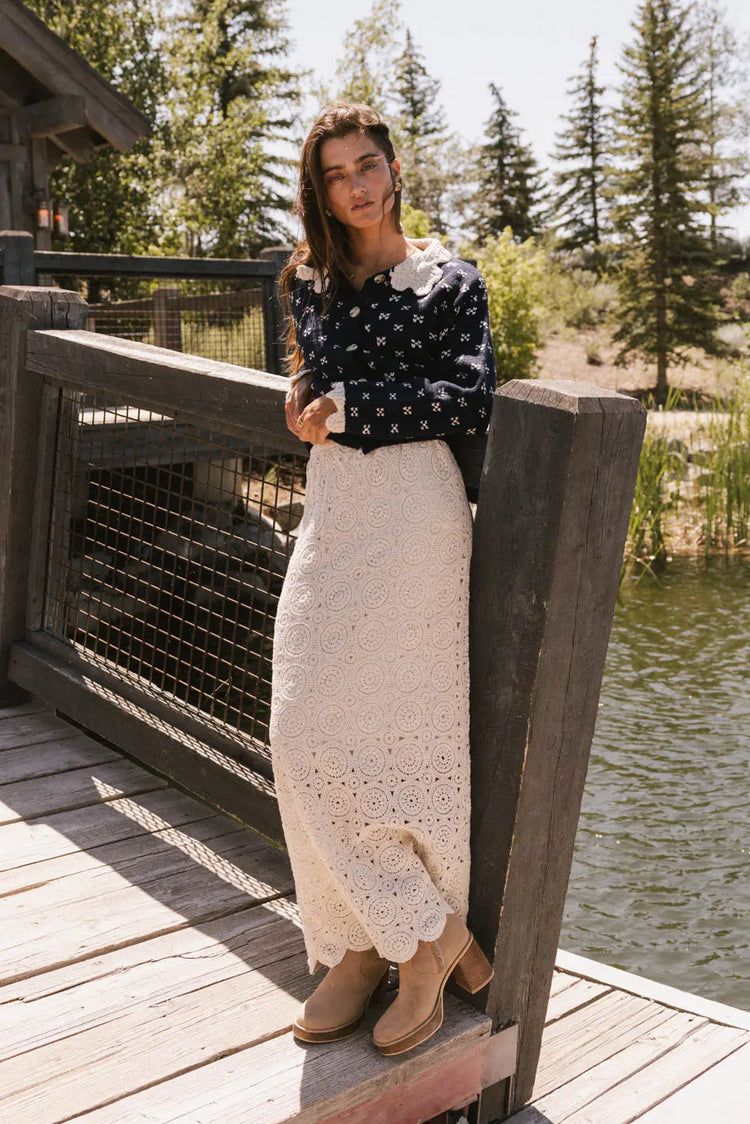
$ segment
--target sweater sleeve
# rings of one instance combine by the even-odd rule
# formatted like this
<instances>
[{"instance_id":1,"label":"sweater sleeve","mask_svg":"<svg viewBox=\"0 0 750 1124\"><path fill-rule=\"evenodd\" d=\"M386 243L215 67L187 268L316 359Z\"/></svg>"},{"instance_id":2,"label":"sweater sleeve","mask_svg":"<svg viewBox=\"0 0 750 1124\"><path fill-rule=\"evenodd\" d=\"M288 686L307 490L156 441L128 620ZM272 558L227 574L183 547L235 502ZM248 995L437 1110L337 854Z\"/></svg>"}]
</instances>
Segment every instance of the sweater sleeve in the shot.
<instances>
[{"instance_id":1,"label":"sweater sleeve","mask_svg":"<svg viewBox=\"0 0 750 1124\"><path fill-rule=\"evenodd\" d=\"M343 432L345 428L345 405L346 397L344 384L340 382L335 384L326 392L326 396L332 398L335 402L337 407L336 411L327 416L324 423L328 430L332 432Z\"/></svg>"},{"instance_id":2,"label":"sweater sleeve","mask_svg":"<svg viewBox=\"0 0 750 1124\"><path fill-rule=\"evenodd\" d=\"M483 434L487 429L496 382L496 373L489 326L489 313L486 287L483 277L477 273L460 288L445 310L447 325L438 355L429 377L413 377L391 381L362 378L333 383L332 390L342 394L345 385L343 432L376 438L424 439L461 434Z\"/></svg>"}]
</instances>

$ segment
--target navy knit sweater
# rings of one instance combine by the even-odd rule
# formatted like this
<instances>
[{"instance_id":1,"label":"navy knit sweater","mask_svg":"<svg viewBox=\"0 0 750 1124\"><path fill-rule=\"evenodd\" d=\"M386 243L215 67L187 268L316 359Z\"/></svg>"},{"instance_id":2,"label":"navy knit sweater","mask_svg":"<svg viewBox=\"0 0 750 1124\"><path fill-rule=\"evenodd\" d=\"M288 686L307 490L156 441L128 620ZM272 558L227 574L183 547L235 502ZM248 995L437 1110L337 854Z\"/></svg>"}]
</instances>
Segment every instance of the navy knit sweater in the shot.
<instances>
[{"instance_id":1,"label":"navy knit sweater","mask_svg":"<svg viewBox=\"0 0 750 1124\"><path fill-rule=\"evenodd\" d=\"M489 327L487 293L484 279L475 267L454 257L436 240L411 240L417 251L395 266L366 280L360 291L344 281L326 315L320 313L327 280L310 267L299 265L291 293L292 314L305 368L311 372L312 398L328 393L337 403L338 411L327 419L331 440L369 452L383 444L486 433L497 377Z\"/></svg>"}]
</instances>

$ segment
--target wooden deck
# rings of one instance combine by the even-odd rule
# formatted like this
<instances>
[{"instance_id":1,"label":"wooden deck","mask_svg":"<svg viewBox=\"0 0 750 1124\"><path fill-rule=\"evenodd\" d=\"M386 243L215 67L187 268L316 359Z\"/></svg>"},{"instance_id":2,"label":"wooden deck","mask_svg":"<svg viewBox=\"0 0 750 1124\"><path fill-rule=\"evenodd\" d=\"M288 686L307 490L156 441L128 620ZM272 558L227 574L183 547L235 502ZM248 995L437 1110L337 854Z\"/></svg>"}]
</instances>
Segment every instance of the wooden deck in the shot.
<instances>
[{"instance_id":1,"label":"wooden deck","mask_svg":"<svg viewBox=\"0 0 750 1124\"><path fill-rule=\"evenodd\" d=\"M140 1121L208 1124L334 1121L349 1124L416 1124L448 1105L465 1104L480 1069L484 1082L497 1078L508 1061L493 1046L487 1018L448 995L445 1026L431 1042L400 1059L383 1059L371 1045L366 1027L341 1044L303 1048L290 1037L290 1022L296 1006L315 984L307 970L286 855L262 838L34 704L0 711L0 938L3 968L0 992L0 1121L4 1124L44 1124L72 1119L111 1124ZM750 1015L561 953L550 1000L533 1104L511 1118L519 1124L625 1124L746 1119L746 1098L739 1082L750 1066Z\"/></svg>"}]
</instances>

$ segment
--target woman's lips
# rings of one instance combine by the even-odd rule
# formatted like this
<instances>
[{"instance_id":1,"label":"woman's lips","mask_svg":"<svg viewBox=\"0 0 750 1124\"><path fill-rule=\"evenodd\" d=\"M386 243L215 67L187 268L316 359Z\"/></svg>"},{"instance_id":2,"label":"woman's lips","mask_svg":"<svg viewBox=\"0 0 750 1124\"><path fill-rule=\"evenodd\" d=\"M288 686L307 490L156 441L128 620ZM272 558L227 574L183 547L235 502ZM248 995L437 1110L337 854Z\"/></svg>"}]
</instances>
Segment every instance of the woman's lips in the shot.
<instances>
[{"instance_id":1,"label":"woman's lips","mask_svg":"<svg viewBox=\"0 0 750 1124\"><path fill-rule=\"evenodd\" d=\"M366 201L363 203L357 204L352 207L352 211L359 211L365 209L370 206L373 205L373 201Z\"/></svg>"}]
</instances>

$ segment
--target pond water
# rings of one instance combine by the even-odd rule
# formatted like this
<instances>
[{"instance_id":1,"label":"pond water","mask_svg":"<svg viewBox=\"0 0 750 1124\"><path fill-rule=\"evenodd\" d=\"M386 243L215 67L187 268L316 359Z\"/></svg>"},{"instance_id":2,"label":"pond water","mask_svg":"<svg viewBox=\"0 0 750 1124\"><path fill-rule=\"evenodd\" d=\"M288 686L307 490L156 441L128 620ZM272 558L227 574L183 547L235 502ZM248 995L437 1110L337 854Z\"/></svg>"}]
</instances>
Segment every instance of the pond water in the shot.
<instances>
[{"instance_id":1,"label":"pond water","mask_svg":"<svg viewBox=\"0 0 750 1124\"><path fill-rule=\"evenodd\" d=\"M737 1007L750 1008L750 785L750 564L737 559L697 563L675 560L659 583L644 578L625 587L613 626L560 944L565 949Z\"/></svg>"}]
</instances>

